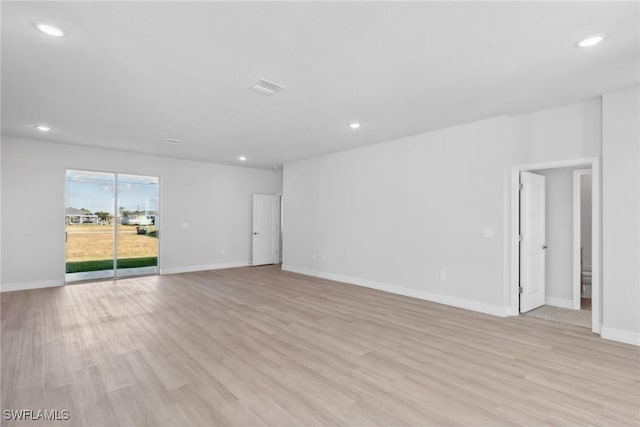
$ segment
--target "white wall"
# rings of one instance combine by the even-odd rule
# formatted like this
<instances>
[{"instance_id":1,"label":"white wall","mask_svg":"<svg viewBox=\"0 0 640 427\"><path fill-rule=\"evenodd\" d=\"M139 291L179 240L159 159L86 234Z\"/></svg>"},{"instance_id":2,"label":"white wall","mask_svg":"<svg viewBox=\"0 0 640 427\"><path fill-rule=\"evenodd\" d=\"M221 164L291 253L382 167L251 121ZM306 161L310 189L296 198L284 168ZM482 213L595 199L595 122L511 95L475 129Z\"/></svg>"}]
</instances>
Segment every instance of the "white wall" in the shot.
<instances>
[{"instance_id":1,"label":"white wall","mask_svg":"<svg viewBox=\"0 0 640 427\"><path fill-rule=\"evenodd\" d=\"M557 169L538 170L532 171L537 174L544 175L546 179L546 243L548 247L546 251L546 304L568 308L572 307L573 295L573 172L573 168L555 168Z\"/></svg>"},{"instance_id":2,"label":"white wall","mask_svg":"<svg viewBox=\"0 0 640 427\"><path fill-rule=\"evenodd\" d=\"M153 156L4 137L2 145L2 290L62 284L64 276L64 226L65 168L110 171L161 176L161 271L165 273L213 268L234 265L247 265L250 261L252 193L274 193L274 172L270 171L172 159Z\"/></svg>"},{"instance_id":3,"label":"white wall","mask_svg":"<svg viewBox=\"0 0 640 427\"><path fill-rule=\"evenodd\" d=\"M283 171L282 167L281 167L274 171L274 194L278 194L281 195L283 190Z\"/></svg>"},{"instance_id":4,"label":"white wall","mask_svg":"<svg viewBox=\"0 0 640 427\"><path fill-rule=\"evenodd\" d=\"M603 336L621 339L626 337L627 341L640 345L640 237L639 233L640 221L640 89L636 87L630 89L603 95L603 260Z\"/></svg>"},{"instance_id":5,"label":"white wall","mask_svg":"<svg viewBox=\"0 0 640 427\"><path fill-rule=\"evenodd\" d=\"M496 118L358 149L287 164L284 171L284 268L370 286L492 313L504 315L504 188L507 175L507 148L509 129L506 118ZM490 228L491 238L484 237L485 227ZM446 281L440 278L440 271L445 271Z\"/></svg>"},{"instance_id":6,"label":"white wall","mask_svg":"<svg viewBox=\"0 0 640 427\"><path fill-rule=\"evenodd\" d=\"M510 164L515 165L594 157L600 156L602 152L602 103L600 97L591 100L513 117L511 118L512 135L510 147Z\"/></svg>"}]
</instances>

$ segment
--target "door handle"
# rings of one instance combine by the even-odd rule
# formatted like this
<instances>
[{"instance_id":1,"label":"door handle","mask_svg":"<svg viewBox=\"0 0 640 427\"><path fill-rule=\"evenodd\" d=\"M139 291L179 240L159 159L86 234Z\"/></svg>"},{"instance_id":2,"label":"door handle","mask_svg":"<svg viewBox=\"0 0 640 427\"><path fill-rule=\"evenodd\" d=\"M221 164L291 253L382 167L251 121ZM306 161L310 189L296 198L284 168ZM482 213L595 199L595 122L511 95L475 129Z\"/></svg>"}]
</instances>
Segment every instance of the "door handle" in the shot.
<instances>
[{"instance_id":1,"label":"door handle","mask_svg":"<svg viewBox=\"0 0 640 427\"><path fill-rule=\"evenodd\" d=\"M548 246L546 245L542 245L542 249L547 249Z\"/></svg>"},{"instance_id":2,"label":"door handle","mask_svg":"<svg viewBox=\"0 0 640 427\"><path fill-rule=\"evenodd\" d=\"M257 232L253 232L253 235L257 235L260 233Z\"/></svg>"}]
</instances>

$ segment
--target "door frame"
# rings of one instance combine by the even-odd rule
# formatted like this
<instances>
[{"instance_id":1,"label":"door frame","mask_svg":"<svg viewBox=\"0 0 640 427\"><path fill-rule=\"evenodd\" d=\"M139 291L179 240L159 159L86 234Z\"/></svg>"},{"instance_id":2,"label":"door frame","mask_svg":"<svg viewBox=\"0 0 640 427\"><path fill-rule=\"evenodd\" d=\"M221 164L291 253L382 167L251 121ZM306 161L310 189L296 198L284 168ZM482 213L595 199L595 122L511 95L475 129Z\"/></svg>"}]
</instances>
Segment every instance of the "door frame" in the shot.
<instances>
[{"instance_id":1,"label":"door frame","mask_svg":"<svg viewBox=\"0 0 640 427\"><path fill-rule=\"evenodd\" d=\"M592 172L592 332L600 335L602 324L601 247L601 204L600 157L582 158L511 166L511 217L510 250L511 266L509 315L519 316L519 277L520 273L519 260L519 187L521 171L530 171L571 167L577 167L590 168Z\"/></svg>"},{"instance_id":2,"label":"door frame","mask_svg":"<svg viewBox=\"0 0 640 427\"><path fill-rule=\"evenodd\" d=\"M581 190L581 177L585 175L592 175L591 169L575 169L573 172L573 273L572 277L573 283L573 309L580 309L581 307L581 246L582 241L581 234L581 226L582 222L581 211L581 203L582 199Z\"/></svg>"}]
</instances>

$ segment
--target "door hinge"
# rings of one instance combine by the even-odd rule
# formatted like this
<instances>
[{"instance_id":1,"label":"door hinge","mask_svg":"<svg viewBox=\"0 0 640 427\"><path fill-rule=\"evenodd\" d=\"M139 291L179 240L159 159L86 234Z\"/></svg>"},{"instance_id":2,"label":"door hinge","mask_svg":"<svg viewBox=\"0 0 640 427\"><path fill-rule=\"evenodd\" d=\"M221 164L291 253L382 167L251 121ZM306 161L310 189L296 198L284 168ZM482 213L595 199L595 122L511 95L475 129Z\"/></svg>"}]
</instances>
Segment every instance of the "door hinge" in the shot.
<instances>
[{"instance_id":1,"label":"door hinge","mask_svg":"<svg viewBox=\"0 0 640 427\"><path fill-rule=\"evenodd\" d=\"M520 191L523 190L523 183L519 183L519 187L518 188Z\"/></svg>"},{"instance_id":2,"label":"door hinge","mask_svg":"<svg viewBox=\"0 0 640 427\"><path fill-rule=\"evenodd\" d=\"M523 237L520 233L518 236L518 241L521 242L523 241Z\"/></svg>"},{"instance_id":3,"label":"door hinge","mask_svg":"<svg viewBox=\"0 0 640 427\"><path fill-rule=\"evenodd\" d=\"M522 286L519 286L519 294L522 294L523 293L523 289Z\"/></svg>"}]
</instances>

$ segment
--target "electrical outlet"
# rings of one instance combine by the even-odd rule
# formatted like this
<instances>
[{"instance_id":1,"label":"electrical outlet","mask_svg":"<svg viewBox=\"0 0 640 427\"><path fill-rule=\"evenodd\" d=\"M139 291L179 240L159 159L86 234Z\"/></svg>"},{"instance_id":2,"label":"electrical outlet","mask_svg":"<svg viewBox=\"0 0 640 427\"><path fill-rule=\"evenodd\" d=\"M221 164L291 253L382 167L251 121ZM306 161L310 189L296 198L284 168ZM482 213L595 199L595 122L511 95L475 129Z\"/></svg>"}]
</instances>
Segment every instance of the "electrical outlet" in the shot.
<instances>
[{"instance_id":1,"label":"electrical outlet","mask_svg":"<svg viewBox=\"0 0 640 427\"><path fill-rule=\"evenodd\" d=\"M446 280L447 276L447 274L445 270L440 270L440 275L439 273L440 280Z\"/></svg>"}]
</instances>

